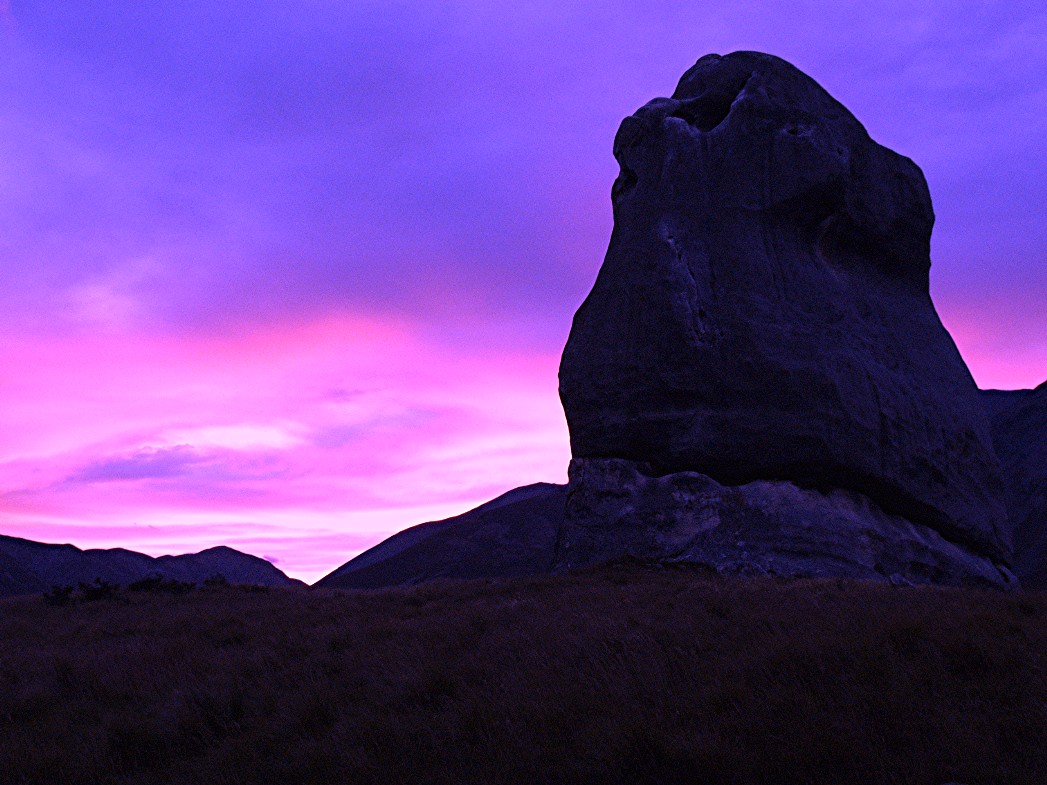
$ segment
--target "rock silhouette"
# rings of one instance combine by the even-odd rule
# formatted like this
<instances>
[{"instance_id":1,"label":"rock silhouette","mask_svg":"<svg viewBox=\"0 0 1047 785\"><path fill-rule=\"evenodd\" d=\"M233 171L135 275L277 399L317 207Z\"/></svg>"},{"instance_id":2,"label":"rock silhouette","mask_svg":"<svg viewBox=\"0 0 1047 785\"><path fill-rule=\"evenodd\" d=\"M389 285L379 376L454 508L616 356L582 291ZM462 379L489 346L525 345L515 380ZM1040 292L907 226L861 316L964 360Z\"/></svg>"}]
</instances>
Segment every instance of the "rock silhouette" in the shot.
<instances>
[{"instance_id":1,"label":"rock silhouette","mask_svg":"<svg viewBox=\"0 0 1047 785\"><path fill-rule=\"evenodd\" d=\"M592 291L576 314L560 367L560 393L570 431L573 457L565 496L549 494L533 528L520 523L528 508L503 506L410 530L367 553L356 580L402 582L433 576L515 574L542 569L541 548L552 547L551 569L562 570L624 558L705 565L724 573L855 577L906 583L938 583L1012 587L1011 544L998 459L977 389L929 296L930 239L934 218L925 178L914 162L874 142L856 118L809 77L779 58L754 52L704 56L683 77L671 98L657 98L623 121L613 147L622 170L612 188L614 226L608 252ZM483 555L484 542L505 552ZM554 538L548 526L562 513Z\"/></svg>"},{"instance_id":2,"label":"rock silhouette","mask_svg":"<svg viewBox=\"0 0 1047 785\"><path fill-rule=\"evenodd\" d=\"M559 373L574 458L625 458L650 465L655 474L696 470L730 486L757 480L786 480L811 489L849 489L867 497L886 512L908 519L993 560L1006 560L1009 545L996 460L975 384L930 301L928 274L933 210L924 177L914 162L873 142L859 122L810 78L779 58L752 52L705 56L683 76L672 98L654 100L623 122L614 144L621 171L613 190L615 224L609 249L595 286L575 317Z\"/></svg>"},{"instance_id":3,"label":"rock silhouette","mask_svg":"<svg viewBox=\"0 0 1047 785\"><path fill-rule=\"evenodd\" d=\"M1047 381L1033 390L1002 391L990 390L982 392L984 403L993 414L991 422L995 448L1001 462L1006 484L1005 500L1014 530L1014 570L1024 589L1047 590Z\"/></svg>"},{"instance_id":4,"label":"rock silhouette","mask_svg":"<svg viewBox=\"0 0 1047 785\"><path fill-rule=\"evenodd\" d=\"M346 563L319 581L316 585L329 588L377 588L390 585L414 584L441 578L457 579L538 574L551 571L557 533L562 524L567 486L538 483L515 489L462 515L449 519L421 524L402 531Z\"/></svg>"}]
</instances>

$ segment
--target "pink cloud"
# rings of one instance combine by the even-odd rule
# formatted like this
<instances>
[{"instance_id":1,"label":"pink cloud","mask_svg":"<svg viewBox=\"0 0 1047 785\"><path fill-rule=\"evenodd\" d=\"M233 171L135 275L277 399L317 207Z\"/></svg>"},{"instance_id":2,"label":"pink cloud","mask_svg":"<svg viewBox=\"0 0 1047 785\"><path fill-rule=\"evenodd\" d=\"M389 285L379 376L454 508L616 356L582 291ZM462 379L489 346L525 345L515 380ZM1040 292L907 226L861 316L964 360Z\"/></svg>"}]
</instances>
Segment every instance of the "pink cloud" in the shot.
<instances>
[{"instance_id":1,"label":"pink cloud","mask_svg":"<svg viewBox=\"0 0 1047 785\"><path fill-rule=\"evenodd\" d=\"M566 429L556 393L557 355L504 352L495 357L418 338L406 325L371 319L333 318L311 323L261 329L235 337L158 338L95 334L75 340L57 336L7 342L0 350L0 367L20 369L0 384L0 428L7 437L0 451L0 525L5 533L48 541L69 540L78 545L182 552L220 543L275 555L290 573L313 579L402 527L459 512L518 484L540 480L563 481L569 454Z\"/></svg>"},{"instance_id":2,"label":"pink cloud","mask_svg":"<svg viewBox=\"0 0 1047 785\"><path fill-rule=\"evenodd\" d=\"M949 331L979 387L983 389L1026 389L1034 387L1047 380L1047 330L1034 295L1031 302L1024 302L1021 294L1003 299L992 300L985 298L974 301L943 297L936 299L937 308L943 323Z\"/></svg>"}]
</instances>

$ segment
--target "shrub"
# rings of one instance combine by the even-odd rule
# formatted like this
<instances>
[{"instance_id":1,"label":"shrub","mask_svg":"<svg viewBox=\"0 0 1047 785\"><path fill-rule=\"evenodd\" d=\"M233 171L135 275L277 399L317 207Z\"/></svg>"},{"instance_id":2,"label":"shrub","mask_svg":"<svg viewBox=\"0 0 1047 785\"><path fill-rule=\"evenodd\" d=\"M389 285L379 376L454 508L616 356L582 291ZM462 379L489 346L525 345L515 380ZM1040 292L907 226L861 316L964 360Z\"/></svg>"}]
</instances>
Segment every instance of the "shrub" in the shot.
<instances>
[{"instance_id":1,"label":"shrub","mask_svg":"<svg viewBox=\"0 0 1047 785\"><path fill-rule=\"evenodd\" d=\"M195 589L196 585L191 582L185 582L155 574L140 579L129 584L127 588L133 592L179 594L185 594Z\"/></svg>"},{"instance_id":2,"label":"shrub","mask_svg":"<svg viewBox=\"0 0 1047 785\"><path fill-rule=\"evenodd\" d=\"M164 580L162 575L157 574L147 576L128 584L127 588L131 591L136 592L143 592L156 593L160 588Z\"/></svg>"},{"instance_id":3,"label":"shrub","mask_svg":"<svg viewBox=\"0 0 1047 785\"><path fill-rule=\"evenodd\" d=\"M53 585L50 590L44 592L43 597L46 604L50 606L62 606L70 604L74 587L70 585L61 586Z\"/></svg>"},{"instance_id":4,"label":"shrub","mask_svg":"<svg viewBox=\"0 0 1047 785\"><path fill-rule=\"evenodd\" d=\"M88 601L95 601L112 598L119 587L115 584L113 584L96 577L95 582L88 584L81 582L78 584L83 600Z\"/></svg>"}]
</instances>

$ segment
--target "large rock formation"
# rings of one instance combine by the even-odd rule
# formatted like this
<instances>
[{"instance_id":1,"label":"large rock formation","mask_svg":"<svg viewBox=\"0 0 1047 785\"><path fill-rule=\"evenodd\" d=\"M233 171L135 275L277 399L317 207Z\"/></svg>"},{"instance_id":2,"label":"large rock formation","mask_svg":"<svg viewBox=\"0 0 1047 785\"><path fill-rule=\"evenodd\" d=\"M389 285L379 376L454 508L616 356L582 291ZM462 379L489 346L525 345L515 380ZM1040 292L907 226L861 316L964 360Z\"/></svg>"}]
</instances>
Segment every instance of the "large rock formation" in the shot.
<instances>
[{"instance_id":1,"label":"large rock formation","mask_svg":"<svg viewBox=\"0 0 1047 785\"><path fill-rule=\"evenodd\" d=\"M560 368L560 387L575 459L559 563L565 567L635 552L709 562L766 561L740 541L735 554L703 553L703 523L685 521L696 506L735 518L734 510L754 510L747 532L764 532L762 548L797 549L810 555L802 572L837 573L837 558L823 560L817 547L795 537L794 521L808 521L825 536L843 541L875 536L883 540L880 556L853 560L910 580L1007 583L1010 546L996 458L975 385L930 301L928 279L932 208L925 180L914 162L873 142L859 122L811 79L783 60L755 52L705 56L683 76L672 98L655 99L622 123L613 148L622 169L612 191L615 223L609 249L594 288L576 315ZM685 471L705 478L635 492L662 498L657 509L693 538L681 552L677 541L661 550L649 515L635 516L640 497L626 492L615 503L592 504L590 478L622 474L654 480ZM632 528L632 546L604 547L625 528ZM836 492L847 493L846 509L833 518ZM593 463L625 459L636 464L630 470ZM897 536L934 556L916 558ZM846 562L852 546L840 545Z\"/></svg>"},{"instance_id":2,"label":"large rock formation","mask_svg":"<svg viewBox=\"0 0 1047 785\"><path fill-rule=\"evenodd\" d=\"M928 281L932 209L925 180L915 163L873 142L859 122L810 78L779 58L750 52L704 57L685 74L672 98L655 99L623 122L613 148L622 170L612 189L615 229L596 285L576 315L561 365L559 382L573 450L569 486L525 487L463 516L406 530L339 569L320 585L371 587L448 577L480 577L565 569L624 558L703 564L724 573L854 577L902 582L1014 586L1007 564L1011 549L998 464L976 387L930 301Z\"/></svg>"},{"instance_id":3,"label":"large rock formation","mask_svg":"<svg viewBox=\"0 0 1047 785\"><path fill-rule=\"evenodd\" d=\"M992 390L982 391L983 401L992 414L991 424L995 447L1002 465L1006 486L1005 500L1014 530L1014 570L1025 589L1047 590L1047 381L1033 390L1003 391Z\"/></svg>"}]
</instances>

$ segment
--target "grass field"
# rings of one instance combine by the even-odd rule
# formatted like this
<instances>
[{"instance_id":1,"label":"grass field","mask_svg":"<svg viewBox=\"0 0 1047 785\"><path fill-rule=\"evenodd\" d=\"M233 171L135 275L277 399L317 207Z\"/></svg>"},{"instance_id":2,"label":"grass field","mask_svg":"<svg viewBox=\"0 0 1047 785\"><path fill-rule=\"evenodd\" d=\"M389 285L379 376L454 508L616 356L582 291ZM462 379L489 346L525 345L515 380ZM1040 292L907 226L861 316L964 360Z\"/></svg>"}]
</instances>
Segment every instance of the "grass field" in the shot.
<instances>
[{"instance_id":1,"label":"grass field","mask_svg":"<svg viewBox=\"0 0 1047 785\"><path fill-rule=\"evenodd\" d=\"M842 785L850 783L1042 785L1047 779L1047 595L829 582L723 579L690 571L621 565L571 576L440 584L370 593L211 587L179 594L117 592L101 600L51 607L39 596L0 601L0 784L29 783L493 783L740 783Z\"/></svg>"}]
</instances>

